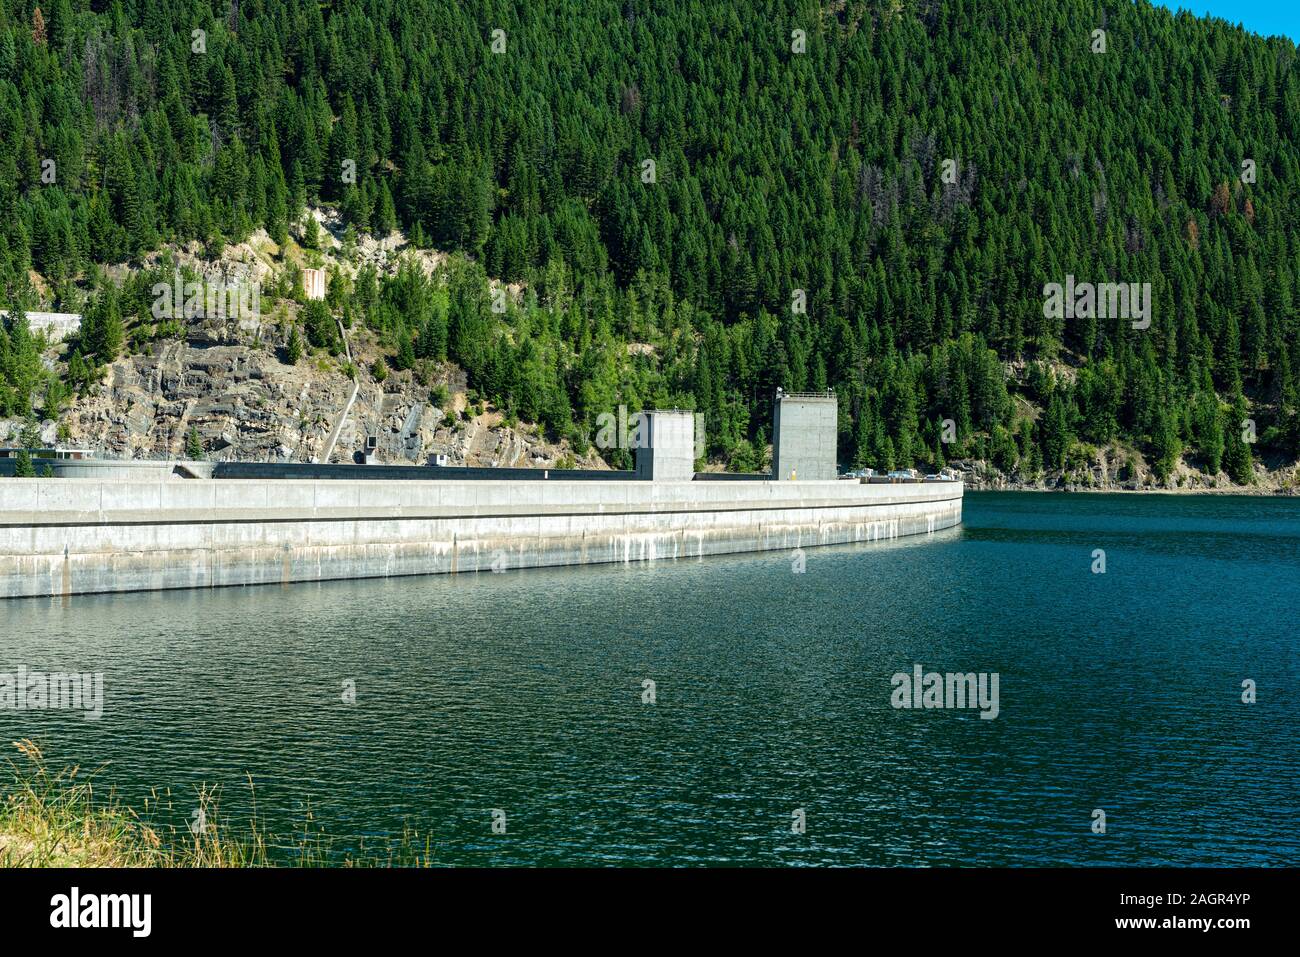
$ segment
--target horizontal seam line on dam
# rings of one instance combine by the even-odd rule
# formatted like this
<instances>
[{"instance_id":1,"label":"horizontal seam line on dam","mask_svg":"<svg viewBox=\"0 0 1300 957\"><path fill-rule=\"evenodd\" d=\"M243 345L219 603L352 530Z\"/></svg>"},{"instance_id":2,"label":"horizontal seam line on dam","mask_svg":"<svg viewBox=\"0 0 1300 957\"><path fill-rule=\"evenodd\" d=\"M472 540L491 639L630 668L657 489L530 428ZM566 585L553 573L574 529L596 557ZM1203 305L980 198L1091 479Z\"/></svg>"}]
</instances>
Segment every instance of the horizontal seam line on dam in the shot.
<instances>
[{"instance_id":1,"label":"horizontal seam line on dam","mask_svg":"<svg viewBox=\"0 0 1300 957\"><path fill-rule=\"evenodd\" d=\"M302 514L271 516L221 517L198 516L173 518L161 517L126 520L97 519L89 512L81 518L59 521L8 521L0 516L0 528L70 528L92 526L101 527L163 525L217 525L258 523L273 524L308 521L331 522L417 520L486 520L531 517L577 517L635 515L667 515L708 513L818 510L856 508L872 509L886 506L924 504L934 505L962 501L962 495L941 499L925 498L896 501L809 503L759 503L697 508L611 508L607 510L549 511L543 506L522 506L515 512L422 512L407 514L374 514L324 515L305 510ZM404 506L389 506L398 509Z\"/></svg>"}]
</instances>

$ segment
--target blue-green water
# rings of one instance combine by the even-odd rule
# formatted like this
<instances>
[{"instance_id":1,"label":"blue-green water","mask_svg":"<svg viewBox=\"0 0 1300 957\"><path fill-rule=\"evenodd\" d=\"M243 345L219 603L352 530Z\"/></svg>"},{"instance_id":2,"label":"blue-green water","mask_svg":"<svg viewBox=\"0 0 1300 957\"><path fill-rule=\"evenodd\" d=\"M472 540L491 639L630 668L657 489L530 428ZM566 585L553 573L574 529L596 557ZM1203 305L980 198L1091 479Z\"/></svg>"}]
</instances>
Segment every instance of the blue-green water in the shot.
<instances>
[{"instance_id":1,"label":"blue-green water","mask_svg":"<svg viewBox=\"0 0 1300 957\"><path fill-rule=\"evenodd\" d=\"M1300 864L1297 734L1300 681L1300 500L1204 497L968 494L963 528L897 543L807 550L803 575L783 552L675 563L461 576L0 603L0 669L104 671L104 717L95 723L69 712L0 711L0 741L37 737L52 763L108 764L99 777L137 805L153 786L170 787L181 820L199 783L222 785L226 813L246 816L246 773L256 782L258 815L288 840L307 808L340 849L380 846L406 825L433 836L435 859L451 864L813 865ZM903 710L890 707L892 674L925 670L999 673L999 717L983 721L976 710ZM1243 679L1257 682L1257 703L1241 703ZM492 833L492 809L506 812L506 834ZM1096 808L1107 813L1106 834L1091 833ZM806 834L791 833L794 810L806 813ZM643 680L655 681L656 703L643 703ZM1095 548L1105 550L1106 573L1093 573ZM355 681L356 704L343 702L343 682Z\"/></svg>"}]
</instances>

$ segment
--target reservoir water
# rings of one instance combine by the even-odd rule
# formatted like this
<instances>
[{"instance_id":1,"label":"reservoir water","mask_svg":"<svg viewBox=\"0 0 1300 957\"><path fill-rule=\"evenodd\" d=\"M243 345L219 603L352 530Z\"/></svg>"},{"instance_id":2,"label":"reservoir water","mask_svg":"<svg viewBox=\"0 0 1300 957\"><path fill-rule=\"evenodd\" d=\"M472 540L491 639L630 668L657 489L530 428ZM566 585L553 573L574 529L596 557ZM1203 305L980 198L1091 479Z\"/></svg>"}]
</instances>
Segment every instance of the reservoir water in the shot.
<instances>
[{"instance_id":1,"label":"reservoir water","mask_svg":"<svg viewBox=\"0 0 1300 957\"><path fill-rule=\"evenodd\" d=\"M892 543L810 549L800 556L770 553L682 562L0 603L0 670L103 672L103 716L92 722L76 711L0 710L0 747L25 736L39 740L51 765L81 764L137 807L153 788L170 788L177 821L186 820L198 785L221 786L223 815L247 820L250 774L260 821L291 845L306 816L331 836L335 853L379 849L408 827L431 837L435 861L459 865L1060 865L1299 865L1300 499L968 493L961 528ZM928 671L998 674L998 715L989 721L976 709L893 708L893 674ZM1106 812L1106 833L1093 833L1096 809ZM1242 703L1245 680L1255 682L1255 703ZM505 833L493 833L494 810L504 812Z\"/></svg>"}]
</instances>

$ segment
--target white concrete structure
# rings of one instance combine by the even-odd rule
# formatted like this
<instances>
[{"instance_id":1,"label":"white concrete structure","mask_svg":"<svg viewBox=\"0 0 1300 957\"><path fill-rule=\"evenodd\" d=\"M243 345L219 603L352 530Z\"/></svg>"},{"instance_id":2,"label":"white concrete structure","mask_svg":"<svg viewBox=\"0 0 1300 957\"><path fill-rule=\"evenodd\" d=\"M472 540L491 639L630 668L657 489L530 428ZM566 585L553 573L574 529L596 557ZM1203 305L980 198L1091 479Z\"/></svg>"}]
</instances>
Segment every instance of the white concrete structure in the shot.
<instances>
[{"instance_id":1,"label":"white concrete structure","mask_svg":"<svg viewBox=\"0 0 1300 957\"><path fill-rule=\"evenodd\" d=\"M303 283L306 294L308 300L324 300L326 296L326 282L325 271L321 269L305 268L303 272Z\"/></svg>"},{"instance_id":2,"label":"white concrete structure","mask_svg":"<svg viewBox=\"0 0 1300 957\"><path fill-rule=\"evenodd\" d=\"M638 478L656 481L692 481L695 473L695 415L688 411L672 410L642 412L639 429L641 444L635 449L635 465Z\"/></svg>"},{"instance_id":3,"label":"white concrete structure","mask_svg":"<svg viewBox=\"0 0 1300 957\"><path fill-rule=\"evenodd\" d=\"M778 388L774 408L772 478L779 481L831 480L837 478L837 399L833 393L786 393Z\"/></svg>"},{"instance_id":4,"label":"white concrete structure","mask_svg":"<svg viewBox=\"0 0 1300 957\"><path fill-rule=\"evenodd\" d=\"M478 571L561 565L679 559L734 552L793 549L931 533L961 523L963 486L959 481L874 486L857 482L480 481L127 479L0 479L0 597L43 596Z\"/></svg>"},{"instance_id":5,"label":"white concrete structure","mask_svg":"<svg viewBox=\"0 0 1300 957\"><path fill-rule=\"evenodd\" d=\"M78 314L39 312L26 312L29 328L34 332L44 332L50 342L59 342L77 334L81 329L82 316ZM9 321L9 311L0 310L0 318Z\"/></svg>"}]
</instances>

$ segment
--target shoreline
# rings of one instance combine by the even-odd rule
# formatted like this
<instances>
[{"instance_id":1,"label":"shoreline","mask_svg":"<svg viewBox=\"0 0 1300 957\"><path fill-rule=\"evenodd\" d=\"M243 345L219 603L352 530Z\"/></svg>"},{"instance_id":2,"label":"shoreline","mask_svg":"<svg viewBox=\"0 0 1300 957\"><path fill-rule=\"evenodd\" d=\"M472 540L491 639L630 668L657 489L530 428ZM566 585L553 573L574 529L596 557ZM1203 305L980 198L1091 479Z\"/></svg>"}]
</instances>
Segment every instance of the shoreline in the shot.
<instances>
[{"instance_id":1,"label":"shoreline","mask_svg":"<svg viewBox=\"0 0 1300 957\"><path fill-rule=\"evenodd\" d=\"M967 492L1006 491L1121 494L1232 495L1251 497L1300 497L1300 462L1269 468L1257 463L1252 484L1234 483L1223 471L1212 476L1181 463L1165 482L1158 482L1151 473L1140 468L1121 479L1121 469L1102 464L1068 470L1054 470L1044 473L1035 481L1028 481L1019 473L1006 473L982 460L966 460L950 461L947 466L959 475Z\"/></svg>"},{"instance_id":2,"label":"shoreline","mask_svg":"<svg viewBox=\"0 0 1300 957\"><path fill-rule=\"evenodd\" d=\"M0 868L184 868L425 867L434 864L434 837L406 828L402 833L349 849L348 844L312 826L311 812L291 834L279 835L269 830L255 814L249 821L236 825L221 811L220 789L201 784L193 795L182 795L167 788L152 788L142 804L128 803L116 788L96 786L97 770L84 771L77 765L50 768L39 744L26 738L13 742L19 757L8 757L6 769L0 769ZM196 809L188 818L179 810L192 802ZM249 795L257 795L251 774L247 774Z\"/></svg>"},{"instance_id":3,"label":"shoreline","mask_svg":"<svg viewBox=\"0 0 1300 957\"><path fill-rule=\"evenodd\" d=\"M1300 498L1300 489L1270 489L1248 486L1235 486L1228 488L1161 488L1149 487L1135 488L1113 487L1075 487L1056 488L1040 486L1018 485L1007 487L994 487L976 484L968 484L965 491L974 493L992 492L1055 494L1169 495L1178 496L1232 496L1248 498Z\"/></svg>"}]
</instances>

